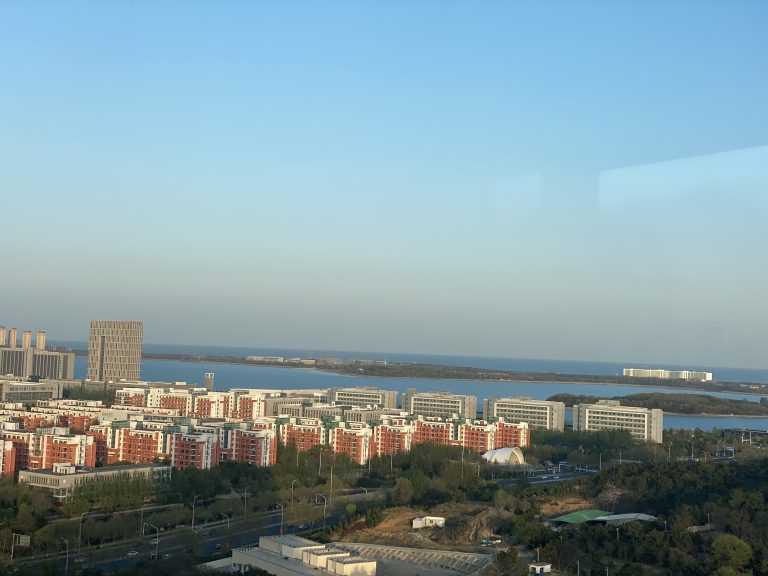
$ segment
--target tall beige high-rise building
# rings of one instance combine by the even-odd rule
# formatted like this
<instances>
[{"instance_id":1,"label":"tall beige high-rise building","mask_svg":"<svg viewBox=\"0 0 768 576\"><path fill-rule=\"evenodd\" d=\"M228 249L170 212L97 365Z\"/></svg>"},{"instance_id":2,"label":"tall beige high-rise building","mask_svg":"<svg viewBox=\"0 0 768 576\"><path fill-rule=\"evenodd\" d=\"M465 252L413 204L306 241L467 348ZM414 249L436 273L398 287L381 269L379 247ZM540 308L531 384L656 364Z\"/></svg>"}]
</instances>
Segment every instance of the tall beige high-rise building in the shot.
<instances>
[{"instance_id":1,"label":"tall beige high-rise building","mask_svg":"<svg viewBox=\"0 0 768 576\"><path fill-rule=\"evenodd\" d=\"M143 333L143 323L135 321L113 321L95 320L90 323L88 366L87 373L88 379L100 382L126 380L140 380Z\"/></svg>"}]
</instances>

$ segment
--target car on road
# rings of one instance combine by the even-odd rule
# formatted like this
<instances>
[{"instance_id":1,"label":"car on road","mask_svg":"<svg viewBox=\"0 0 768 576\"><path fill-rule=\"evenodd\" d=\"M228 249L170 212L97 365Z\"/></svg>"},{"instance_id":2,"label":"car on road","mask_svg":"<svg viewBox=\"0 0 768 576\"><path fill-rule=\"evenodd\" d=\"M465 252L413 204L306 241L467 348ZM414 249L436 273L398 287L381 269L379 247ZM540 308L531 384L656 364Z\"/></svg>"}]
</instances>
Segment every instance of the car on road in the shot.
<instances>
[{"instance_id":1,"label":"car on road","mask_svg":"<svg viewBox=\"0 0 768 576\"><path fill-rule=\"evenodd\" d=\"M74 562L77 563L83 563L87 561L87 558L82 556L74 559Z\"/></svg>"},{"instance_id":2,"label":"car on road","mask_svg":"<svg viewBox=\"0 0 768 576\"><path fill-rule=\"evenodd\" d=\"M132 551L128 551L126 555L131 558L134 557L138 556L138 552L134 550L130 550Z\"/></svg>"}]
</instances>

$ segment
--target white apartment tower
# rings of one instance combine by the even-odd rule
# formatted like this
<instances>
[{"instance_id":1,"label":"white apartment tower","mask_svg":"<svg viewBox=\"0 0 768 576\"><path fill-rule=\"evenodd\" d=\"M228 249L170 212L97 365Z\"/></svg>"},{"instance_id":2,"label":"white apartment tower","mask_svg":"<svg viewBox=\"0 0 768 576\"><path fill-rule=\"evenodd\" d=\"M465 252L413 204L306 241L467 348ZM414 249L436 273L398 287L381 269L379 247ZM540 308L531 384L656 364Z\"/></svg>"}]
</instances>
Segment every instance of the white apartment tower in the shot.
<instances>
[{"instance_id":1,"label":"white apartment tower","mask_svg":"<svg viewBox=\"0 0 768 576\"><path fill-rule=\"evenodd\" d=\"M103 382L125 380L140 380L143 333L143 323L135 321L113 321L93 320L90 325L87 378L93 381Z\"/></svg>"}]
</instances>

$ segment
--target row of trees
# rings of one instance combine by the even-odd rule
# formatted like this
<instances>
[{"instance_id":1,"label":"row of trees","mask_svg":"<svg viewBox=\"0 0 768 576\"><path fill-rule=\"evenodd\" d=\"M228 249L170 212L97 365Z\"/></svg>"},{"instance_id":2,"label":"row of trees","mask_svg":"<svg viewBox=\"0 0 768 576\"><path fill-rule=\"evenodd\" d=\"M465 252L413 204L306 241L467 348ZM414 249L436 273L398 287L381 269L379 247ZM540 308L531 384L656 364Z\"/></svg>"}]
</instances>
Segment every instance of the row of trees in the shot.
<instances>
[{"instance_id":1,"label":"row of trees","mask_svg":"<svg viewBox=\"0 0 768 576\"><path fill-rule=\"evenodd\" d=\"M715 397L710 395L673 393L663 392L665 393L644 393L613 397L613 399L621 401L622 405L652 409L657 408L669 413L696 414L743 415L768 416L768 403ZM563 402L568 406L583 403L594 403L603 398L587 395L577 395L565 393L550 396L547 400Z\"/></svg>"}]
</instances>

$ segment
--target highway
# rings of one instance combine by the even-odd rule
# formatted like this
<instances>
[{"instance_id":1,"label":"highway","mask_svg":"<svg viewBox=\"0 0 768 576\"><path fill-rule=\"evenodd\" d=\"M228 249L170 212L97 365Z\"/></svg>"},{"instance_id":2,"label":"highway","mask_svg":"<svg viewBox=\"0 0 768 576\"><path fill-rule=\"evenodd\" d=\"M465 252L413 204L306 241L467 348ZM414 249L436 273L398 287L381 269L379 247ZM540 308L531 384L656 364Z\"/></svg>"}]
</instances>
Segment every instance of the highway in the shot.
<instances>
[{"instance_id":1,"label":"highway","mask_svg":"<svg viewBox=\"0 0 768 576\"><path fill-rule=\"evenodd\" d=\"M77 546L70 542L68 574L76 574L85 568L94 568L107 572L128 567L137 562L150 559L157 548L157 553L160 558L173 558L193 551L198 556L213 554L229 547L238 547L257 542L260 535L280 533L281 511L270 512L231 521L228 530L226 520L202 526L193 534L188 526L180 527L160 534L156 545L154 531L149 529L142 541L134 540L101 547L96 546L84 548L78 553ZM17 559L14 563L18 568L39 569L47 565L55 564L59 573L64 574L67 567L67 554L63 552L59 554ZM329 517L327 523L338 519Z\"/></svg>"},{"instance_id":2,"label":"highway","mask_svg":"<svg viewBox=\"0 0 768 576\"><path fill-rule=\"evenodd\" d=\"M589 471L575 471L573 472L553 473L536 476L522 478L502 479L498 481L500 485L508 486L517 485L521 482L526 482L532 486L542 486L555 485L563 482L572 481L584 477L590 476L595 474L595 472Z\"/></svg>"},{"instance_id":3,"label":"highway","mask_svg":"<svg viewBox=\"0 0 768 576\"><path fill-rule=\"evenodd\" d=\"M65 552L15 560L14 565L19 568L39 570L46 566L55 565L59 574L76 574L87 568L108 572L128 567L138 562L151 559L155 553L162 559L170 559L194 552L195 556L211 555L225 550L257 543L260 535L275 535L280 533L281 523L281 510L276 510L233 519L229 522L222 520L196 526L194 534L188 525L159 533L159 539L155 545L155 529L148 528L143 539L135 539L102 546L83 547L79 552L75 542L70 542L69 559ZM334 500L340 503L368 498L369 494L358 493L339 496ZM332 514L329 506L326 525L332 525L340 520L340 516ZM321 521L304 525L303 531L320 527ZM300 528L284 525L283 533L296 533ZM372 490L370 497L376 497Z\"/></svg>"}]
</instances>

